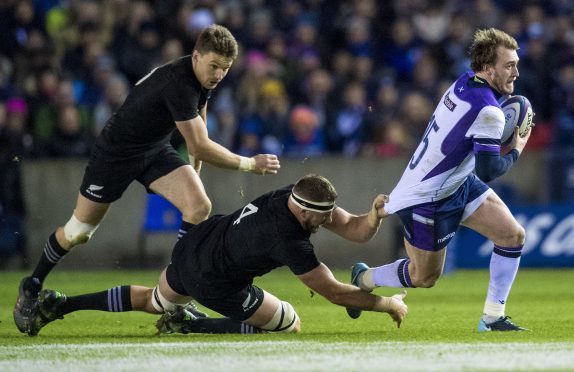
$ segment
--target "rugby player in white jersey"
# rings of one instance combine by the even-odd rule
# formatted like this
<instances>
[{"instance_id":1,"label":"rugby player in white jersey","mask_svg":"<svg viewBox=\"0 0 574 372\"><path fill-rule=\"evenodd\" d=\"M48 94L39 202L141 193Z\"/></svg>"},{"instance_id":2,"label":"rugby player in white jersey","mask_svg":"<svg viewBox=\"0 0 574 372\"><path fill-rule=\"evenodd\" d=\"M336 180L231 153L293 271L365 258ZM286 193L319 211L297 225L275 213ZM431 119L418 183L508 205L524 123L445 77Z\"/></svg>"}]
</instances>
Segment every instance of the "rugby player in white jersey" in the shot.
<instances>
[{"instance_id":1,"label":"rugby player in white jersey","mask_svg":"<svg viewBox=\"0 0 574 372\"><path fill-rule=\"evenodd\" d=\"M478 232L495 243L490 263L490 280L483 315L479 322L478 331L520 331L525 329L511 322L505 313L505 305L519 266L521 251L525 241L525 230L516 220L502 200L485 183L503 175L517 160L529 139L530 131L521 138L516 128L507 155L501 155L501 136L506 122L498 102L503 97L514 92L514 81L519 77L516 40L502 31L492 28L477 31L470 49L471 69L456 80L443 95L430 120L424 136L409 162L399 182L390 195L385 211L389 214L397 213L404 226L404 242L408 257L384 266L370 268L362 262L354 265L352 271L352 283L369 292L378 286L431 288L436 282L443 270L447 245L461 224ZM360 310L347 308L349 315L353 318L360 316Z\"/></svg>"}]
</instances>

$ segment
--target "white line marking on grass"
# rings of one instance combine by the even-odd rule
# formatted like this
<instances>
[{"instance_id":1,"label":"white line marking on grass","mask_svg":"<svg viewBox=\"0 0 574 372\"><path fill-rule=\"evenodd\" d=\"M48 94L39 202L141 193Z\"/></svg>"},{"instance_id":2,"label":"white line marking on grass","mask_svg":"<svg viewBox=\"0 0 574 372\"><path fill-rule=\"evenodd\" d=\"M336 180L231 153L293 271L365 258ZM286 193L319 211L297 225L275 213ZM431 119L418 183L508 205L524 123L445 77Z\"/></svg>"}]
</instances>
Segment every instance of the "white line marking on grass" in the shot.
<instances>
[{"instance_id":1,"label":"white line marking on grass","mask_svg":"<svg viewBox=\"0 0 574 372\"><path fill-rule=\"evenodd\" d=\"M0 346L0 371L79 371L155 371L159 369L167 371L182 369L208 371L232 370L237 371L304 371L395 370L408 371L481 370L507 370L574 369L574 343L467 343L463 344L447 343L395 342L365 343L324 343L308 341L259 341L215 342L202 342L109 343L93 344L63 344L16 346Z\"/></svg>"}]
</instances>

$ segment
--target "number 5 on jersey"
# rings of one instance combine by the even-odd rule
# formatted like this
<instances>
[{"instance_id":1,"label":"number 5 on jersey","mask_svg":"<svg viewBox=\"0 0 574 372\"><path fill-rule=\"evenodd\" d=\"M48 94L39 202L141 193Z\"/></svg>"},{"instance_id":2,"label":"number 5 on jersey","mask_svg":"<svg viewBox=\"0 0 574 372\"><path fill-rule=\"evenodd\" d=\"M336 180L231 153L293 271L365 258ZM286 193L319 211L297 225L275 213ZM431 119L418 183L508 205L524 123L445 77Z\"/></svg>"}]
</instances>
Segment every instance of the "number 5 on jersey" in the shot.
<instances>
[{"instance_id":1,"label":"number 5 on jersey","mask_svg":"<svg viewBox=\"0 0 574 372\"><path fill-rule=\"evenodd\" d=\"M424 155L428 148L429 142L429 136L431 132L431 128L435 132L439 131L439 127L435 120L435 116L433 115L430 120L422 140L422 142L424 145L417 157L416 153L411 160L409 167L412 170L417 166ZM416 160L415 161L415 156L416 156Z\"/></svg>"},{"instance_id":2,"label":"number 5 on jersey","mask_svg":"<svg viewBox=\"0 0 574 372\"><path fill-rule=\"evenodd\" d=\"M242 210L240 215L233 223L233 225L236 225L240 223L242 218L255 213L258 211L258 207L250 203L249 204L245 206Z\"/></svg>"}]
</instances>

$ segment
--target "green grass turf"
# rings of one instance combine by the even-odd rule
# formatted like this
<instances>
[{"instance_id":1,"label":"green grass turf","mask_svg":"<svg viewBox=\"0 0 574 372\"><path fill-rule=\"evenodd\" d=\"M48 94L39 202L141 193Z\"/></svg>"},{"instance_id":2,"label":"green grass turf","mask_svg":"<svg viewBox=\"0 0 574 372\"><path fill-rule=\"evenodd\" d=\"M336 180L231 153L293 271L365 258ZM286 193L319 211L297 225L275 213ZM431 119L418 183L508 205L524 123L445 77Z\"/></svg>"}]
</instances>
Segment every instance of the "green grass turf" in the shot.
<instances>
[{"instance_id":1,"label":"green grass turf","mask_svg":"<svg viewBox=\"0 0 574 372\"><path fill-rule=\"evenodd\" d=\"M412 341L458 343L505 342L574 342L574 270L557 270L521 270L510 295L507 312L517 324L530 328L532 332L478 334L475 329L482 310L488 279L488 270L461 271L445 276L432 289L409 289L406 301L409 306L409 314L400 329L396 328L387 314L366 312L357 320L348 319L344 308L329 303L319 295L314 295L287 270L277 270L256 281L259 286L293 304L302 320L302 333L298 335L251 335L249 340L295 340L310 340L326 342ZM19 333L12 321L12 308L16 298L18 283L24 272L0 272L0 345L20 345L66 343L121 342L139 342L222 341L245 340L245 335L181 335L155 336L154 323L158 316L134 312L118 314L95 311L75 312L45 327L38 337L32 338ZM60 290L69 296L103 290L117 285L134 284L154 286L160 271L65 272L55 270L45 283L45 287ZM341 281L348 281L348 272L336 270L335 275ZM396 292L393 288L377 289L378 294L390 295Z\"/></svg>"}]
</instances>

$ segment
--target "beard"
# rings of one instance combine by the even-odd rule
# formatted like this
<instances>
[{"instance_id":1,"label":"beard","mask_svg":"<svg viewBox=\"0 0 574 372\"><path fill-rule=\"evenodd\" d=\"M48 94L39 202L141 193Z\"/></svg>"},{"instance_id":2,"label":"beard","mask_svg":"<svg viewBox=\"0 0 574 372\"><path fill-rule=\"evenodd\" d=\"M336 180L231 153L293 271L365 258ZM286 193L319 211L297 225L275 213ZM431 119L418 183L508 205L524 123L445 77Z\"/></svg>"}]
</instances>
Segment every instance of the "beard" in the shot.
<instances>
[{"instance_id":1,"label":"beard","mask_svg":"<svg viewBox=\"0 0 574 372\"><path fill-rule=\"evenodd\" d=\"M305 230L311 233L312 234L317 233L320 227L320 225L313 225L313 224L309 222L305 222L304 227L305 225Z\"/></svg>"}]
</instances>

